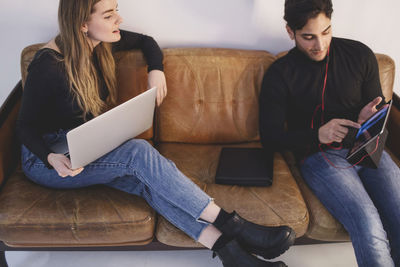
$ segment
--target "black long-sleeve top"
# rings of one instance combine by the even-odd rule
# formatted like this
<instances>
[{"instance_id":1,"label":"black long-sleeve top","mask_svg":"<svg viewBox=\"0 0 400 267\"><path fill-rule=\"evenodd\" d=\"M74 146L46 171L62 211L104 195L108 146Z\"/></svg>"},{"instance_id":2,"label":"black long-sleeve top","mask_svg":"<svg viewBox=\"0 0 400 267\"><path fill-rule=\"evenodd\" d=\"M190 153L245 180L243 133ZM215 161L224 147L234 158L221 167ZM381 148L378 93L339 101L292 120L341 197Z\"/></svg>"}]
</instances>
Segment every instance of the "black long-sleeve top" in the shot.
<instances>
[{"instance_id":1,"label":"black long-sleeve top","mask_svg":"<svg viewBox=\"0 0 400 267\"><path fill-rule=\"evenodd\" d=\"M47 147L42 138L43 134L54 132L60 129L66 130L74 128L84 123L83 112L79 107L77 102L71 94L67 75L62 61L63 55L51 49L45 48L38 51L28 68L28 73L25 84L22 99L22 103L17 121L17 132L20 142L36 155L50 168L47 158L48 154L52 152L49 147ZM120 41L113 43L112 48L113 52L134 49L141 49L148 64L148 71L155 70L163 70L163 57L162 52L158 45L152 37L136 33L120 30L121 37ZM108 95L108 90L102 75L100 75L99 85L101 98L104 102ZM95 61L95 64L99 74L101 73ZM87 120L94 118L89 114Z\"/></svg>"},{"instance_id":2,"label":"black long-sleeve top","mask_svg":"<svg viewBox=\"0 0 400 267\"><path fill-rule=\"evenodd\" d=\"M380 83L378 65L374 53L365 45L357 41L339 38L332 38L329 56L327 81L324 100L325 108L322 122L321 117L321 107L316 112L316 108L322 101L322 92L326 69L327 57L322 61L317 62L312 60L296 47L290 50L288 54L274 62L265 74L260 95L260 131L261 141L264 147L276 151L286 149L294 151L298 160L309 154L317 151L319 142L318 133L320 126L334 118L343 118L356 121L362 108L379 95L384 100ZM311 123L314 116L314 127L311 129Z\"/></svg>"}]
</instances>

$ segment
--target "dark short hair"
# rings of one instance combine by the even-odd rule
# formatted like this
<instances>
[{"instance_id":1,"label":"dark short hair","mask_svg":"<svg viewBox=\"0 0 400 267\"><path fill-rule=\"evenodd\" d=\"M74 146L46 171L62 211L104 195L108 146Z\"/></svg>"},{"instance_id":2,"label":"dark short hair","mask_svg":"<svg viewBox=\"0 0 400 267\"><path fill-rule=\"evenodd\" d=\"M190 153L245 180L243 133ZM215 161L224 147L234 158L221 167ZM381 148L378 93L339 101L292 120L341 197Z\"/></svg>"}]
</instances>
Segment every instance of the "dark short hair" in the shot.
<instances>
[{"instance_id":1,"label":"dark short hair","mask_svg":"<svg viewBox=\"0 0 400 267\"><path fill-rule=\"evenodd\" d=\"M285 0L284 18L288 25L293 31L301 29L306 25L309 19L314 18L320 13L323 12L330 19L333 11L332 4L332 0Z\"/></svg>"}]
</instances>

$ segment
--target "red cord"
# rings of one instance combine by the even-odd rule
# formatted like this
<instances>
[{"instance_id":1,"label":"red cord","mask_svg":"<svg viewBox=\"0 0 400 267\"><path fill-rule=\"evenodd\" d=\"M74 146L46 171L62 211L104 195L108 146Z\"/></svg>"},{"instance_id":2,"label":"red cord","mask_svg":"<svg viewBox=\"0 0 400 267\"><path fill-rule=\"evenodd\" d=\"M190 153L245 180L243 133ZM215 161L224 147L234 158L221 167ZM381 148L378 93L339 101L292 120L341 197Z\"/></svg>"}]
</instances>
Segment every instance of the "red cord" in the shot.
<instances>
[{"instance_id":1,"label":"red cord","mask_svg":"<svg viewBox=\"0 0 400 267\"><path fill-rule=\"evenodd\" d=\"M322 107L321 118L321 126L324 122L323 115L325 109L324 98L326 86L328 73L329 55L329 49L328 47L327 57L326 68L324 80L324 83L322 91L321 104L317 105L317 106L314 111L311 123L311 129L314 129L314 118L319 108Z\"/></svg>"}]
</instances>

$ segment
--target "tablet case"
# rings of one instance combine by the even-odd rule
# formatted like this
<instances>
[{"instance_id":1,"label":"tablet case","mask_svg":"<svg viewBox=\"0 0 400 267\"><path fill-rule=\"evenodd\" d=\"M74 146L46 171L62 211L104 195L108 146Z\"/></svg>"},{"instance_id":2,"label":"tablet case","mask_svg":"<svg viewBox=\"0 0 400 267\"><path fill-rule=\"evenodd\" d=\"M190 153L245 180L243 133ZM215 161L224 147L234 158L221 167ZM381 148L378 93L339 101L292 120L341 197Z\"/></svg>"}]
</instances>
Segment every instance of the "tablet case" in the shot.
<instances>
[{"instance_id":1,"label":"tablet case","mask_svg":"<svg viewBox=\"0 0 400 267\"><path fill-rule=\"evenodd\" d=\"M353 165L356 164L362 166L373 168L378 168L381 156L384 149L388 133L387 129L385 127L384 132L372 139L370 143L369 143L362 149L350 157L346 158L348 162ZM378 145L377 143L377 139L379 136Z\"/></svg>"},{"instance_id":2,"label":"tablet case","mask_svg":"<svg viewBox=\"0 0 400 267\"><path fill-rule=\"evenodd\" d=\"M224 147L221 151L215 179L216 184L249 186L269 186L272 184L273 170L273 152L269 152L261 148L238 148Z\"/></svg>"}]
</instances>

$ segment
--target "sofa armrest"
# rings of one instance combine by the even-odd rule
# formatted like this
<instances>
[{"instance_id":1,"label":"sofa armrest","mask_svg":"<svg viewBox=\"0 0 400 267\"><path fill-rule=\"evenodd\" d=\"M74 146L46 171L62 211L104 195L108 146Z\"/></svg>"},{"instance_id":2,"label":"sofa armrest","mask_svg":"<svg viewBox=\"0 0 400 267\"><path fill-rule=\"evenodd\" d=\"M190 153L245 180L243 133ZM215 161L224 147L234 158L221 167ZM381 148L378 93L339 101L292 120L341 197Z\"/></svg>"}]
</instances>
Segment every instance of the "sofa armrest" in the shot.
<instances>
[{"instance_id":1,"label":"sofa armrest","mask_svg":"<svg viewBox=\"0 0 400 267\"><path fill-rule=\"evenodd\" d=\"M22 91L22 84L20 80L19 82L12 91L3 104L0 109L0 185L2 185L6 179L11 173L15 168L17 164L19 155L18 143L15 131L15 126L21 101Z\"/></svg>"},{"instance_id":2,"label":"sofa armrest","mask_svg":"<svg viewBox=\"0 0 400 267\"><path fill-rule=\"evenodd\" d=\"M387 145L393 154L400 158L400 137L399 139L400 133L400 98L397 94L393 94L393 102L389 117L388 126L389 135L388 136Z\"/></svg>"}]
</instances>

